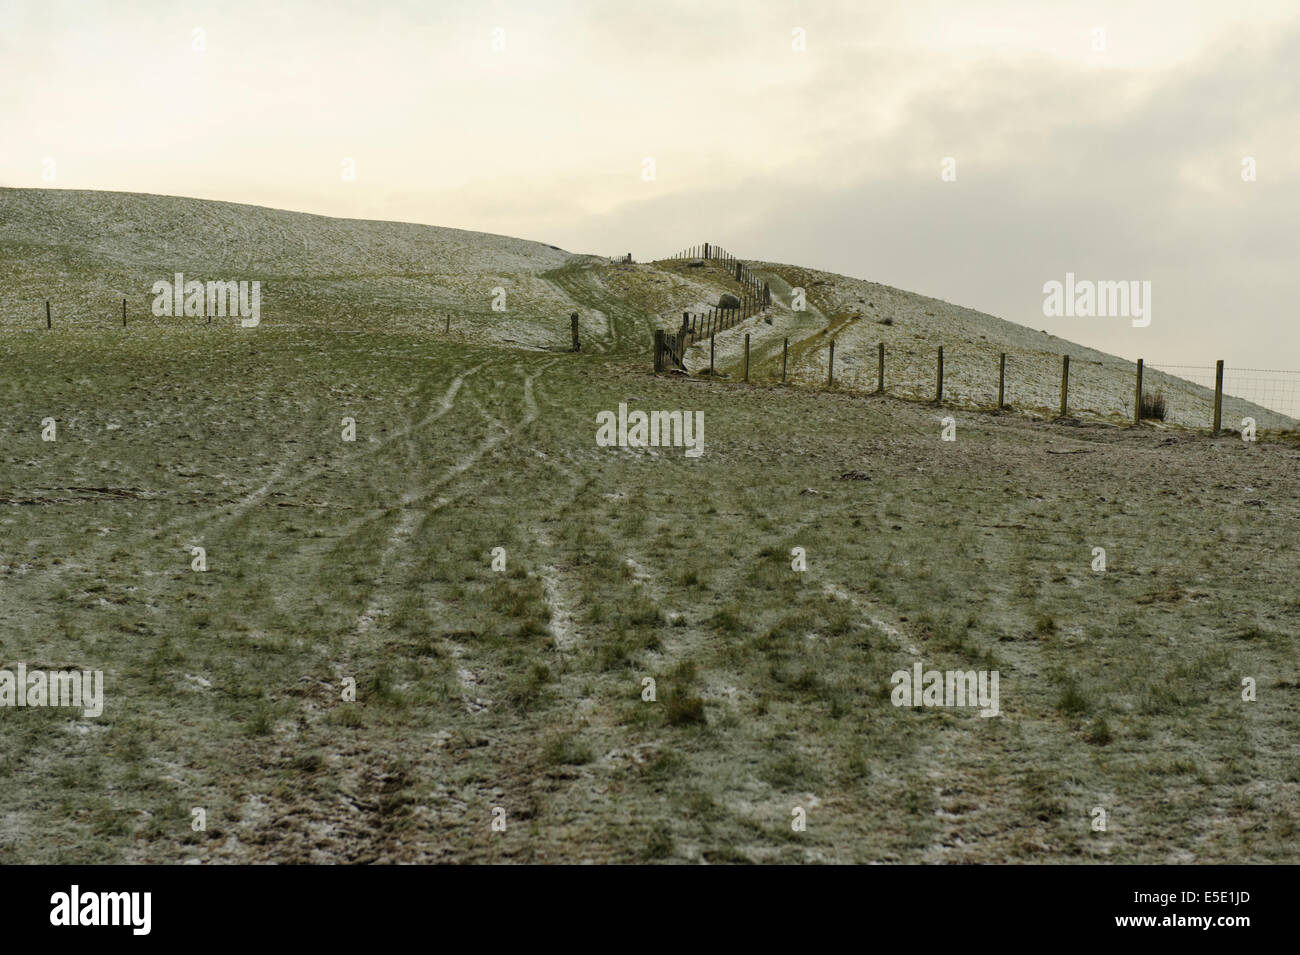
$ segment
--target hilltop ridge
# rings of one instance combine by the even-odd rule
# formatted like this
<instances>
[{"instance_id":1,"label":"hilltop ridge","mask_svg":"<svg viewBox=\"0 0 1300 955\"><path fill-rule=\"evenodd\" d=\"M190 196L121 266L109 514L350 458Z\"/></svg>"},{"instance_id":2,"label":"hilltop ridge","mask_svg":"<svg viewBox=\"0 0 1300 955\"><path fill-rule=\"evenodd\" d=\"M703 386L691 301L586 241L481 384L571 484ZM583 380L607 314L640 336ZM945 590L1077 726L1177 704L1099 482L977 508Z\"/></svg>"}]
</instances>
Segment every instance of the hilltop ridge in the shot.
<instances>
[{"instance_id":1,"label":"hilltop ridge","mask_svg":"<svg viewBox=\"0 0 1300 955\"><path fill-rule=\"evenodd\" d=\"M221 201L118 192L4 188L0 190L0 265L11 278L0 304L0 328L41 328L48 299L60 327L94 328L115 323L124 298L133 320L149 322L152 283L183 271L189 278L261 280L267 324L432 332L453 327L457 334L488 344L552 349L568 346L568 315L579 314L582 339L606 348L616 340L614 312L625 326L621 347L648 350L652 328L678 329L683 312L704 313L726 292L739 291L731 272L719 263L672 259L640 264L615 263L526 239L412 223L338 218ZM1000 318L879 283L790 264L748 263L776 292L767 312L719 335L712 348L719 373L739 377L744 336L750 334L752 380L776 380L784 342L789 339L788 379L811 385L826 380L829 342L836 341L836 381L852 390L875 390L877 345L886 344L886 386L892 394L917 398L933 396L936 349L945 347L945 399L960 407L994 408L999 354L1008 354L1006 403L1014 410L1050 417L1058 407L1061 354L1071 355L1070 414L1120 423L1131 419L1133 368L1130 362ZM1212 394L1205 388L1150 368L1145 388L1167 396L1169 424L1207 427ZM1227 398L1225 423L1252 414L1263 428L1294 428L1294 420L1237 398ZM700 341L687 356L692 369L707 368L709 355ZM809 308L796 312L790 295L795 287L805 289Z\"/></svg>"}]
</instances>

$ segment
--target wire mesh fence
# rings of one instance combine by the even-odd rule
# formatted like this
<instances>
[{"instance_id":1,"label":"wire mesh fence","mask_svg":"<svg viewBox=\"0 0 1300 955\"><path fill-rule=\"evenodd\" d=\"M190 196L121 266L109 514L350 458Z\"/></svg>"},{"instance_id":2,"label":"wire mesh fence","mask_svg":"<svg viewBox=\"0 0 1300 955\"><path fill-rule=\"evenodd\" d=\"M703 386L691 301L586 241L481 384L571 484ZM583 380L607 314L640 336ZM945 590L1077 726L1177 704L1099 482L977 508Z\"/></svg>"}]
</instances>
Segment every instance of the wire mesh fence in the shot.
<instances>
[{"instance_id":1,"label":"wire mesh fence","mask_svg":"<svg viewBox=\"0 0 1300 955\"><path fill-rule=\"evenodd\" d=\"M1223 418L1226 425L1235 427L1240 417L1251 416L1259 419L1261 408L1274 415L1265 415L1265 421L1256 421L1260 427L1294 427L1294 421L1300 417L1300 371L1272 369L1240 369L1225 365L1223 376ZM1154 365L1153 369L1174 378L1194 383L1212 391L1215 387L1216 370L1215 366L1173 365Z\"/></svg>"},{"instance_id":2,"label":"wire mesh fence","mask_svg":"<svg viewBox=\"0 0 1300 955\"><path fill-rule=\"evenodd\" d=\"M1224 368L1216 415L1217 366L1130 363L1092 353L1072 356L1040 352L993 353L984 349L947 351L922 344L864 347L862 341L837 341L836 335L796 342L761 334L757 340L757 368L751 367L748 330L743 324L728 335L743 335L743 353L732 347L723 355L722 368L744 362L743 380L826 386L863 393L884 393L898 398L989 410L996 408L1039 416L1096 419L1132 423L1138 418L1209 431L1217 425L1234 431L1246 426L1249 417L1260 430L1295 431L1300 424L1300 371Z\"/></svg>"}]
</instances>

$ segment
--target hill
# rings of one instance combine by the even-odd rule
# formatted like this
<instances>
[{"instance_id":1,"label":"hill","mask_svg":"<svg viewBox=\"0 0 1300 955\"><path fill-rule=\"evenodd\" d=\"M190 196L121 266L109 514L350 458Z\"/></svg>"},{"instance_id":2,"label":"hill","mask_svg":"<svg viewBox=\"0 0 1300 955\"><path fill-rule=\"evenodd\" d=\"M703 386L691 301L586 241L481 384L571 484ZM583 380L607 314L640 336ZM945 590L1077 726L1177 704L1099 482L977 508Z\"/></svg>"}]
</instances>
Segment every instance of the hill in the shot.
<instances>
[{"instance_id":1,"label":"hill","mask_svg":"<svg viewBox=\"0 0 1300 955\"><path fill-rule=\"evenodd\" d=\"M154 197L20 196L7 192L0 253L33 292L85 308L47 332L6 292L0 345L0 668L102 672L103 710L0 705L0 862L1292 862L1300 859L1296 626L1300 487L1295 439L1060 423L836 390L756 382L650 374L650 333L729 286L725 273L676 261L621 266L516 240L388 224L348 223L179 199L180 215L250 235L268 282L299 284L259 328L134 317L125 330L112 321L114 284L180 268L234 268L230 255L190 231L191 259L172 265L143 218ZM765 272L808 287L827 322L859 305L889 311L895 325L851 324L900 334L890 348L923 352L935 302L767 263ZM700 415L704 452L600 445L596 417L624 406ZM897 676L921 670L1000 677L996 717L968 705L896 700ZM478 284L497 277L560 307L526 320L479 309ZM951 331L1011 352L1022 332L953 311ZM290 241L295 227L320 230L325 275L304 279ZM418 303L435 292L466 303L447 334ZM570 310L588 322L582 352L562 353ZM348 266L343 236L373 234L373 253ZM533 348L500 342L504 321L537 335ZM778 286L772 326L801 327ZM447 244L414 278L421 240ZM496 249L505 264L476 264L475 245ZM385 313L372 299L387 288L404 306Z\"/></svg>"},{"instance_id":2,"label":"hill","mask_svg":"<svg viewBox=\"0 0 1300 955\"><path fill-rule=\"evenodd\" d=\"M460 331L478 331L487 337L532 342L550 336L536 325L554 323L574 310L574 304L541 276L578 258L554 246L502 236L407 223L342 219L225 202L151 195L71 190L0 189L0 265L11 278L0 302L0 327L30 328L44 325L44 300L53 299L58 322L90 327L116 324L124 296L131 319L149 322L153 283L179 272L198 280L262 281L264 321L284 325L315 325L345 330L377 326L393 329L433 329L446 314L455 313ZM494 288L506 289L506 313L493 312ZM593 335L601 332L599 316L588 316Z\"/></svg>"},{"instance_id":3,"label":"hill","mask_svg":"<svg viewBox=\"0 0 1300 955\"><path fill-rule=\"evenodd\" d=\"M697 268L681 259L584 271L599 260L528 240L408 223L341 219L224 202L150 195L70 190L0 189L0 264L12 278L0 303L0 327L37 328L43 323L44 301L51 298L60 325L99 327L118 323L123 297L131 320L151 323L152 283L179 273L202 280L260 280L266 321L282 325L434 331L454 314L457 334L476 341L549 349L567 346L569 314L579 313L582 338L599 342L611 337L606 305L612 300L651 318L650 325L676 330L683 311L706 312L723 292L740 291L731 273L712 260ZM776 292L769 312L717 337L715 361L723 373L739 371L744 334L751 334L751 377L760 380L778 376L782 340L790 338L789 381L810 384L825 382L828 342L837 341L837 379L846 389L875 390L877 343L887 345L886 383L891 394L921 398L934 395L935 349L945 347L945 398L957 407L992 408L996 403L998 355L1008 353L1008 406L1031 415L1053 416L1059 408L1060 355L1071 355L1070 412L1077 417L1123 423L1131 420L1134 369L1129 362L986 314L869 281L777 263L749 263ZM1213 396L1207 388L1150 368L1144 390L1166 395L1169 424L1206 428ZM1294 429L1294 419L1229 395L1223 417L1230 427L1249 414L1265 429ZM806 289L808 309L797 313L790 308L792 287ZM693 350L692 368L707 365L706 345ZM585 290L577 295L570 284L580 272Z\"/></svg>"}]
</instances>

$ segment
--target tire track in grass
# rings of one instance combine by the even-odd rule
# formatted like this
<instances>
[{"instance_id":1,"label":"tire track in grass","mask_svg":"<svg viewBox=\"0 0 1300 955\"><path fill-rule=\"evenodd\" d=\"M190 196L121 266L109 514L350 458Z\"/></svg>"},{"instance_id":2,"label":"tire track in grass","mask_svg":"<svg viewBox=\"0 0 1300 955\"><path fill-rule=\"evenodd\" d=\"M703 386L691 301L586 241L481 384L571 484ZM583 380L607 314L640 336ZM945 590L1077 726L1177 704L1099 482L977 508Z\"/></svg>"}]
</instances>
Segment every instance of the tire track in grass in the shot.
<instances>
[{"instance_id":1,"label":"tire track in grass","mask_svg":"<svg viewBox=\"0 0 1300 955\"><path fill-rule=\"evenodd\" d=\"M576 630L574 608L576 603L572 598L568 588L561 582L560 575L553 560L540 566L540 576L543 587L544 598L548 608L549 626L559 652L564 653L574 650L577 642L574 632ZM534 528L533 533L535 540L549 551L554 551L555 545L547 532L540 528Z\"/></svg>"},{"instance_id":2,"label":"tire track in grass","mask_svg":"<svg viewBox=\"0 0 1300 955\"><path fill-rule=\"evenodd\" d=\"M493 740L494 758L484 769L486 780L473 800L485 804L526 805L547 817L547 824L537 829L538 816L534 815L534 833L524 843L512 842L507 850L494 843L470 847L456 857L494 859L522 857L564 858L565 835L574 825L605 826L612 821L602 814L601 803L592 803L588 787L597 792L612 792L608 772L619 768L601 756L598 765L555 763L552 754L577 735L583 741L596 737L602 739L602 753L633 751L616 711L584 696L584 684L591 676L584 668L561 662L553 686L558 702L517 718L503 737L500 724ZM533 562L535 579L540 579L554 645L552 653L573 656L596 652L584 639L587 629L579 620L578 605L563 542L546 526L560 520L562 529L577 526L570 516L590 482L553 452L543 456L543 468L559 475L567 491L550 481L537 482L547 487L548 507L526 530L540 553ZM548 398L547 409L569 410L563 402ZM575 820L571 807L580 806L581 822ZM584 795L574 795L573 786L583 790Z\"/></svg>"},{"instance_id":3,"label":"tire track in grass","mask_svg":"<svg viewBox=\"0 0 1300 955\"><path fill-rule=\"evenodd\" d=\"M315 568L330 555L321 555L312 538L281 534L269 554L245 554L245 561L256 561L262 579L273 576L285 582L300 582L292 586L280 586L260 595L257 603L251 605L253 630L260 630L263 623L302 612L299 602L300 595L311 592L314 583L322 574ZM396 433L386 437L373 451L380 453L392 450L396 441L425 431L462 404L465 385L474 375L495 362L485 361L457 374L444 390L433 409ZM271 481L248 497L236 513L221 515L201 539L211 547L213 534L220 530L229 532L258 511L256 506L264 500ZM336 551L341 543L358 535L365 528L390 516L390 510L361 514L344 523L331 538L330 551ZM405 509L388 545L390 550L409 537L418 522L419 513ZM363 634L369 630L383 607L375 604L363 611L353 628ZM296 477L289 483L290 487L316 479L328 469L322 465ZM167 617L155 622L158 629L170 629ZM152 582L165 588L171 581L160 577ZM342 677L344 668L341 661L335 664L336 676ZM241 539L256 540L245 531ZM138 597L149 601L148 596L142 593ZM289 568L280 573L275 568Z\"/></svg>"},{"instance_id":4,"label":"tire track in grass","mask_svg":"<svg viewBox=\"0 0 1300 955\"><path fill-rule=\"evenodd\" d=\"M622 792L629 782L621 776L631 770L634 781L656 755L671 748L671 732L664 727L629 724L623 709L631 679L640 693L640 676L653 673L661 677L683 650L679 640L666 639L647 661L612 674L603 671L594 655L601 649L583 638L599 636L604 628L578 623L565 563L560 553L566 542L557 542L543 526L531 529L534 539L549 552L541 566L554 629L558 617L557 649L581 654L585 662L565 669L556 685L563 709L549 711L529 731L523 764L502 778L511 791L537 794L554 822L529 848L565 859L568 845L576 841L589 853L596 847L592 833L619 830L618 842L641 839L644 825L659 826L665 820L607 813L601 800L593 802L591 794ZM660 629L673 624L665 608L664 585L623 539L608 542L622 554L619 568L631 568L608 583L607 600L624 607L630 602L649 601L660 614ZM580 524L570 515L576 510L589 517L577 501L592 483L565 464L548 460L548 464L568 478L575 490L552 519L567 529ZM577 738L577 747L596 746L593 759L572 765L555 763L544 754L563 750L567 740ZM615 853L607 859L627 861L626 853ZM596 680L594 696L587 688Z\"/></svg>"},{"instance_id":5,"label":"tire track in grass","mask_svg":"<svg viewBox=\"0 0 1300 955\"><path fill-rule=\"evenodd\" d=\"M350 642L354 658L362 650L357 640L364 640L380 617L386 613L391 594L386 593L390 581L396 577L395 558L407 550L407 545L421 526L434 514L454 503L466 492L462 490L438 497L431 505L423 506L429 497L469 471L488 453L537 419L538 409L533 394L533 383L555 360L551 360L532 372L524 375L523 385L524 415L516 424L503 427L479 442L471 452L445 470L443 475L427 486L409 489L398 504L399 518L380 555L378 572L374 580L376 594L357 618L351 631L354 640ZM465 706L472 712L481 712L491 704L477 693L481 682L470 668L457 665L457 676ZM487 418L491 418L477 401L471 400ZM462 654L455 648L450 651L458 660Z\"/></svg>"},{"instance_id":6,"label":"tire track in grass","mask_svg":"<svg viewBox=\"0 0 1300 955\"><path fill-rule=\"evenodd\" d=\"M458 492L448 496L440 496L431 505L425 506L426 500L475 466L484 456L510 437L536 420L538 410L533 394L533 381L555 362L553 360L542 364L540 368L524 376L523 385L525 414L519 421L483 439L466 455L446 469L442 475L426 486L409 489L402 496L396 508L399 512L398 522L389 536L379 558L379 566L375 582L377 589L389 576L389 569L395 555L401 552L423 520L457 500L464 492ZM364 635L382 609L383 600L377 597L359 616L353 630L354 634Z\"/></svg>"},{"instance_id":7,"label":"tire track in grass","mask_svg":"<svg viewBox=\"0 0 1300 955\"><path fill-rule=\"evenodd\" d=\"M282 477L300 462L286 461L261 487L240 499L233 512L224 510L229 505L222 505L204 514L184 513L157 527L149 538L154 544L183 524L196 528L190 537L210 550L217 534L229 534L264 502L279 482L278 494L292 491L338 468L336 462L317 465L281 484ZM503 360L494 356L456 374L442 394L433 410L368 447L370 453L379 455L393 448L394 443L426 429L454 409L458 396L468 380L485 369ZM138 582L136 598L151 606L161 593L156 589L174 582L169 574L162 573L145 573ZM311 543L308 539L283 541L271 556L276 562L295 564L299 561L302 549ZM384 517L382 513L361 515L348 521L340 527L339 538L355 535L360 529ZM269 597L276 605L281 604L275 592ZM267 574L264 564L260 573Z\"/></svg>"},{"instance_id":8,"label":"tire track in grass","mask_svg":"<svg viewBox=\"0 0 1300 955\"><path fill-rule=\"evenodd\" d=\"M409 454L413 436L427 429L453 410L467 381L484 369L496 364L500 359L493 358L479 363L456 375L448 385L433 410L382 439L367 451L376 455L392 450L398 440L407 440ZM208 514L204 517L180 517L171 522L213 520L205 529L194 535L194 539L203 541L210 547L216 534L229 534L238 523L249 518L266 499L277 479L274 475L263 486L242 499L234 512ZM385 518L389 510L359 515L343 523L333 539L339 541L356 536L363 528ZM310 539L282 540L272 556L276 562L296 565L300 562L303 548L310 545ZM289 491L316 480L337 467L328 463L314 467L282 484L281 491ZM399 538L407 538L414 529L412 522L418 515L403 511L402 520L395 532ZM360 629L368 630L373 620L368 619L361 622ZM278 476L293 465L290 461L277 471ZM274 593L269 596L278 606L280 602ZM159 530L154 535L155 540L165 531Z\"/></svg>"},{"instance_id":9,"label":"tire track in grass","mask_svg":"<svg viewBox=\"0 0 1300 955\"><path fill-rule=\"evenodd\" d=\"M562 653L574 650L577 641L574 635L577 628L575 610L577 602L572 599L570 588L563 584L554 560L555 543L544 528L534 527L531 532L535 540L552 555L551 560L540 566L544 595L549 613L549 625L558 650ZM544 459L547 466L563 474L569 483L571 492L566 507L571 507L581 491L582 478L569 466L550 456ZM537 407L534 399L531 409L536 416Z\"/></svg>"},{"instance_id":10,"label":"tire track in grass","mask_svg":"<svg viewBox=\"0 0 1300 955\"><path fill-rule=\"evenodd\" d=\"M892 639L899 649L914 655L918 654L917 648L904 632L886 620L876 615L873 609L875 602L857 596L835 583L828 581L822 581L822 593L836 601L846 602L873 627Z\"/></svg>"},{"instance_id":11,"label":"tire track in grass","mask_svg":"<svg viewBox=\"0 0 1300 955\"><path fill-rule=\"evenodd\" d=\"M949 732L937 735L933 729L918 746L916 763L911 769L913 788L923 787L931 793L935 808L929 822L933 828L928 845L911 851L920 857L909 860L930 863L982 861L979 857L971 858L969 852L978 849L984 814L996 802L988 790L987 762L990 757L982 747L976 729L989 721L973 716L973 722L963 720L959 725L963 740L969 739L973 745L952 741ZM854 593L830 581L822 581L822 592L833 599L847 603L855 612L894 643L897 651L909 655L912 663L924 662L916 640L877 614L875 602ZM991 758L1000 759L999 742L985 744L994 748ZM933 656L949 655L953 652L931 648ZM932 659L927 669L940 669L940 664ZM968 669L964 664L957 669ZM971 809L973 799L977 806Z\"/></svg>"},{"instance_id":12,"label":"tire track in grass","mask_svg":"<svg viewBox=\"0 0 1300 955\"><path fill-rule=\"evenodd\" d=\"M381 726L357 731L365 735L351 740L347 752L338 754L342 769L338 777L337 798L291 808L276 821L286 838L293 839L298 853L307 852L314 861L347 860L403 861L420 850L390 832L391 807L424 781L424 774L399 769L407 758L392 737L392 730ZM409 545L429 517L453 504L470 489L454 489L453 484L472 471L483 458L535 420L538 411L533 392L534 383L546 370L551 362L533 368L515 367L523 379L524 415L478 441L474 448L444 469L433 480L405 490L398 504L371 521L397 512L397 521L385 540L378 561L372 597L354 621L341 652L334 654L337 673L361 674L381 658L375 639L394 593L402 589L403 555L409 552ZM295 738L275 741L281 764L293 759L306 745L337 750L336 735L318 723L330 708L314 708L302 714L310 723ZM478 678L457 663L457 677L471 701L477 699ZM463 392L455 407L475 406L486 419L491 417L476 398ZM322 832L334 833L326 850L303 848L316 845ZM261 858L265 850L246 846L236 854Z\"/></svg>"},{"instance_id":13,"label":"tire track in grass","mask_svg":"<svg viewBox=\"0 0 1300 955\"><path fill-rule=\"evenodd\" d=\"M337 467L337 462L318 465L284 483L285 473L296 465L298 461L286 461L278 467L262 486L245 495L236 502L233 511L226 511L227 505L220 505L201 515L186 514L160 525L151 537L156 541L183 523L200 523L213 520L215 529L224 528L235 522L264 501L276 487L282 492L294 490ZM484 361L460 373L453 378L434 410L416 422L410 423L376 442L369 450L376 453L384 451L396 441L404 439L434 423L453 409L456 397L467 380L485 368L502 360L494 358Z\"/></svg>"}]
</instances>

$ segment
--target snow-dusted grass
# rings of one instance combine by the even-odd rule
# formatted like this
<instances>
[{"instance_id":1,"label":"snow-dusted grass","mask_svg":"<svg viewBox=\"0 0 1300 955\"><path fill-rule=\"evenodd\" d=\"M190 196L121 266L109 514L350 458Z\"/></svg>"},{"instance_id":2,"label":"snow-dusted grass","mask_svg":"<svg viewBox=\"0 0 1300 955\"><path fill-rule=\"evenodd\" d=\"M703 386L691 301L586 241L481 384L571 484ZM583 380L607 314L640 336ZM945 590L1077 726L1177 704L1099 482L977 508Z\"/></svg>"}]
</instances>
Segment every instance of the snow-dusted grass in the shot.
<instances>
[{"instance_id":1,"label":"snow-dusted grass","mask_svg":"<svg viewBox=\"0 0 1300 955\"><path fill-rule=\"evenodd\" d=\"M1135 369L1133 363L989 315L871 282L793 266L756 262L755 268L806 289L812 313L792 313L783 301L775 304L773 325L731 330L717 352L734 376L745 331L751 332L751 378L779 378L781 341L788 336L792 340L788 379L810 385L826 383L829 341L835 339L835 380L845 388L874 392L877 385L878 343L886 344L886 387L891 394L927 400L935 396L938 346L944 347L944 399L956 407L993 408L997 402L999 353L1007 353L1006 403L1016 410L1043 417L1058 414L1062 355L1070 355L1069 413L1076 417L1123 422L1132 420ZM1154 369L1144 372L1144 391L1162 390L1169 404L1168 424L1207 429L1212 421L1213 391ZM1262 429L1293 429L1296 423L1286 416L1229 395L1224 400L1223 423L1231 427L1250 414Z\"/></svg>"},{"instance_id":2,"label":"snow-dusted grass","mask_svg":"<svg viewBox=\"0 0 1300 955\"><path fill-rule=\"evenodd\" d=\"M160 196L63 190L0 189L0 266L6 274L5 294L0 297L0 331L44 328L47 298L59 327L120 328L122 298L127 298L129 322L166 326L195 324L194 318L153 318L153 283L181 271L187 279L261 281L263 323L279 326L314 325L344 331L371 329L435 331L451 314L453 328L473 340L515 340L542 347L567 344L568 315L583 310L543 276L581 258L539 242L409 223L349 220L229 203ZM581 316L589 335L603 334L601 317L589 313ZM505 290L505 312L493 310L497 287Z\"/></svg>"},{"instance_id":3,"label":"snow-dusted grass","mask_svg":"<svg viewBox=\"0 0 1300 955\"><path fill-rule=\"evenodd\" d=\"M958 411L957 441L941 441L940 409L889 398L650 375L650 333L725 287L726 276L553 259L539 250L536 263L489 270L574 305L592 335L579 355L500 346L502 328L567 339L567 314L508 327L466 306L448 336L414 305L381 323L337 318L380 314L370 297L394 276L299 277L301 321L258 328L135 322L126 330L86 324L0 334L0 653L5 663L104 670L105 714L90 721L61 710L0 708L0 862L846 861L1296 862L1300 837L1291 815L1300 789L1294 758L1299 491L1294 442L1062 424ZM968 710L892 706L890 674L918 662L932 669L999 669L1002 717L986 721ZM617 405L704 413L705 455L597 447L594 416ZM822 323L851 321L819 310L794 316L780 295L769 327L759 317L719 338L731 361L747 326L765 351L791 328L813 379ZM7 237L3 253L46 287L65 281L52 244L27 259ZM117 280L107 261L68 252L67 287L107 287ZM914 332L915 388L925 383L924 341ZM208 572L190 570L193 545L207 548ZM1258 702L1240 700L1244 675L1258 679ZM1093 807L1110 815L1107 833L1091 831ZM43 418L57 420L58 441L40 441ZM207 808L207 831L190 828L193 806ZM793 808L807 810L807 832L791 831ZM807 571L791 568L791 548L806 548ZM342 441L342 418L356 419L357 441ZM1092 570L1095 546L1107 549L1106 573ZM491 830L494 808L506 810L506 832ZM1084 395L1095 372L1079 360Z\"/></svg>"},{"instance_id":4,"label":"snow-dusted grass","mask_svg":"<svg viewBox=\"0 0 1300 955\"><path fill-rule=\"evenodd\" d=\"M1288 814L1300 784L1286 747L1298 729L1286 689L1295 685L1297 479L1291 446L1100 428L1069 428L1007 416L962 415L956 443L942 443L936 409L896 400L652 377L621 353L561 355L476 346L434 335L266 328L133 331L106 345L97 330L6 337L0 591L4 661L104 670L105 715L88 721L58 710L0 710L0 858L4 861L1130 861L1295 861L1300 847ZM626 400L642 408L702 410L707 426L703 458L596 447L594 413ZM890 674L919 660L934 668L999 668L1003 717L892 707ZM1260 703L1240 703L1240 675L1258 675ZM1109 833L1090 832L1094 805L1114 807ZM42 417L59 421L59 441L39 441ZM194 544L207 547L208 572L189 569ZM208 809L208 831L191 831L190 807ZM789 830L794 806L808 810L808 832ZM1093 546L1108 549L1108 572L1091 571ZM340 440L341 417L357 419L357 442ZM807 548L808 571L791 570L793 546ZM507 833L489 829L495 806L507 809ZM358 702L342 701L343 679L357 680ZM492 548L506 548L506 571L491 570ZM646 676L657 680L657 702L641 700Z\"/></svg>"}]
</instances>

